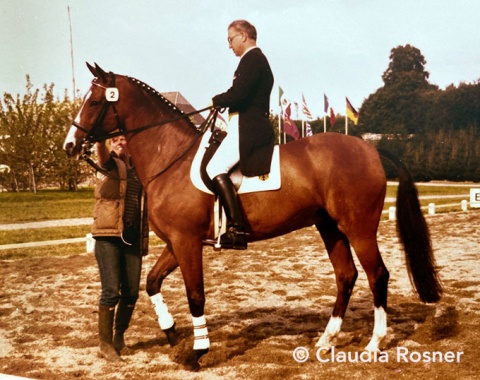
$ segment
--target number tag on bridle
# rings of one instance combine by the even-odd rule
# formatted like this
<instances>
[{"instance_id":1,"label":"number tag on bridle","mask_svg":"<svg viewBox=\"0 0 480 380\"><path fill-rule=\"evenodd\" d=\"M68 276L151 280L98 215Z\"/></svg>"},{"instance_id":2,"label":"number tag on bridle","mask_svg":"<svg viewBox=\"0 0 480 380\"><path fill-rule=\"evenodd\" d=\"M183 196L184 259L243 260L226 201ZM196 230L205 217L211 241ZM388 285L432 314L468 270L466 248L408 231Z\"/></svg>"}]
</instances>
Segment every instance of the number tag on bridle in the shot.
<instances>
[{"instance_id":1,"label":"number tag on bridle","mask_svg":"<svg viewBox=\"0 0 480 380\"><path fill-rule=\"evenodd\" d=\"M110 88L106 88L106 94L105 92L106 100L110 102L114 102L118 101L119 97L119 92L118 88L112 87L108 87Z\"/></svg>"}]
</instances>

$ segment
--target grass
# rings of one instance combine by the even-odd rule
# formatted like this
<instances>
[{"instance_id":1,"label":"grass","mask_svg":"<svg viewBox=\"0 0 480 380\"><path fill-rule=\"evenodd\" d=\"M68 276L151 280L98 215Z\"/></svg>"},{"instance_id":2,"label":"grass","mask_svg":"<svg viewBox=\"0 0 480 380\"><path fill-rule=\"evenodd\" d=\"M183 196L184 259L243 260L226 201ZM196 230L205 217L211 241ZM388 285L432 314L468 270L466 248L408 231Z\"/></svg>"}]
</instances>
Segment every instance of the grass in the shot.
<instances>
[{"instance_id":1,"label":"grass","mask_svg":"<svg viewBox=\"0 0 480 380\"><path fill-rule=\"evenodd\" d=\"M58 245L44 246L32 248L19 248L0 250L0 260L13 260L25 258L34 257L67 256L81 254L86 252L86 243L71 243L69 244L62 244Z\"/></svg>"},{"instance_id":2,"label":"grass","mask_svg":"<svg viewBox=\"0 0 480 380\"><path fill-rule=\"evenodd\" d=\"M440 183L431 183L427 186L423 186L422 184L418 184L417 189L419 196L434 196L457 195L461 194L466 196L465 200L469 198L469 187L460 185L456 186L448 185L450 186L444 186ZM389 184L388 183L386 197L396 197L397 189L397 185ZM479 185L473 183L471 187L479 187Z\"/></svg>"},{"instance_id":3,"label":"grass","mask_svg":"<svg viewBox=\"0 0 480 380\"><path fill-rule=\"evenodd\" d=\"M4 192L0 193L0 224L30 222L36 221L90 217L92 216L94 201L93 188L85 188L76 192L56 190L41 190L36 193L28 192Z\"/></svg>"},{"instance_id":4,"label":"grass","mask_svg":"<svg viewBox=\"0 0 480 380\"><path fill-rule=\"evenodd\" d=\"M85 188L75 192L56 190L41 190L36 193L27 192L13 193L0 193L0 224L17 223L61 219L92 217L94 201L93 188ZM0 244L11 244L82 237L90 232L91 226L84 225L82 226L70 226L50 228L26 229L7 231L0 231ZM458 203L458 207L438 207L436 212L460 211L460 203L462 199L469 199L469 187L461 186L444 186L440 183L428 186L417 186L419 196L463 195L459 199L429 199L420 201L422 207L427 207L430 202L437 205ZM85 253L85 243L73 243L66 245L58 245L30 248L19 248L4 250L0 250L0 259L10 259L34 256L58 256ZM393 184L388 184L386 198L396 198L397 186ZM160 239L154 237L150 239L152 246L164 244ZM396 202L386 202L383 210L388 210L389 206L394 206ZM385 214L383 219L389 217Z\"/></svg>"},{"instance_id":5,"label":"grass","mask_svg":"<svg viewBox=\"0 0 480 380\"><path fill-rule=\"evenodd\" d=\"M27 242L36 242L52 240L57 240L82 237L89 233L91 229L91 225L82 225L80 226L50 227L48 228L23 229L10 231L0 230L0 241L3 244L15 244Z\"/></svg>"}]
</instances>

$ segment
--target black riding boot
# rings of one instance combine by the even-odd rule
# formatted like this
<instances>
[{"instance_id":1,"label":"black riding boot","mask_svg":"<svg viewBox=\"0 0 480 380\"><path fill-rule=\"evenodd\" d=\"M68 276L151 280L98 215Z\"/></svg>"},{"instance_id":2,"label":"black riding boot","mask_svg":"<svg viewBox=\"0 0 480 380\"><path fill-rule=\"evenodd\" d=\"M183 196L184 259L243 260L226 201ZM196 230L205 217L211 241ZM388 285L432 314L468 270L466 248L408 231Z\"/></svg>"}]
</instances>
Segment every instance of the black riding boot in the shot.
<instances>
[{"instance_id":1,"label":"black riding boot","mask_svg":"<svg viewBox=\"0 0 480 380\"><path fill-rule=\"evenodd\" d=\"M99 336L100 343L99 348L99 356L103 357L109 361L117 361L121 360L113 345L113 328L115 308L113 307L99 305L99 316L98 320Z\"/></svg>"},{"instance_id":2,"label":"black riding boot","mask_svg":"<svg viewBox=\"0 0 480 380\"><path fill-rule=\"evenodd\" d=\"M134 304L130 305L127 304L123 301L121 299L117 307L115 318L115 324L113 342L114 347L118 354L120 355L121 350L126 346L124 339L124 334L128 327L132 316L135 305Z\"/></svg>"},{"instance_id":3,"label":"black riding boot","mask_svg":"<svg viewBox=\"0 0 480 380\"><path fill-rule=\"evenodd\" d=\"M245 232L245 227L242 213L238 204L236 190L230 178L227 174L220 174L213 178L214 189L219 196L227 217L227 232L222 235L220 239L221 247L242 250L247 249L247 238Z\"/></svg>"}]
</instances>

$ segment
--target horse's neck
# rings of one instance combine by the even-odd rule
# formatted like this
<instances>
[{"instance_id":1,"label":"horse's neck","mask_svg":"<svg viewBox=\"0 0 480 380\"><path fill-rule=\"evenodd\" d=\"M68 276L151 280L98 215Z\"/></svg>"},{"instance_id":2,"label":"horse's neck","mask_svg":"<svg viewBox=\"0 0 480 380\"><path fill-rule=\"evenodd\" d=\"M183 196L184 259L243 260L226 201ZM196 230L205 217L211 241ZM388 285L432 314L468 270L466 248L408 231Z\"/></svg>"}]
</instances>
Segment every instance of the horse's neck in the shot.
<instances>
[{"instance_id":1,"label":"horse's neck","mask_svg":"<svg viewBox=\"0 0 480 380\"><path fill-rule=\"evenodd\" d=\"M186 119L181 119L165 124L161 124L167 120L171 120L177 118L179 114L169 110L165 110L157 106L149 110L143 108L135 109L137 114L129 119L125 126L127 131L133 130L148 125L159 124L140 132L132 134L129 139L129 150L135 164L138 174L144 183L149 181L152 177L169 170L172 163L179 163L183 160L189 160L194 151L193 147L198 139L198 134Z\"/></svg>"}]
</instances>

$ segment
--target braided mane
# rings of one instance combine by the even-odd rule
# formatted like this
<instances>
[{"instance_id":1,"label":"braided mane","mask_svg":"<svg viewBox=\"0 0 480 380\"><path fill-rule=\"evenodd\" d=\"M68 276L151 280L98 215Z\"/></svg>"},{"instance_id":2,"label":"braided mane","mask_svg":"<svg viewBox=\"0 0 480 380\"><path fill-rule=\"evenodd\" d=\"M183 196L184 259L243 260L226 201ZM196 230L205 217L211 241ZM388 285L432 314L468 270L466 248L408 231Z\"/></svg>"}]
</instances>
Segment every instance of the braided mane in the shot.
<instances>
[{"instance_id":1,"label":"braided mane","mask_svg":"<svg viewBox=\"0 0 480 380\"><path fill-rule=\"evenodd\" d=\"M164 96L159 92L144 82L135 78L128 76L126 76L126 78L137 85L141 87L150 93L158 97L160 101L164 103L171 109L180 115L185 115L185 112L183 111L170 101ZM195 125L190 118L186 118L191 125L196 129Z\"/></svg>"}]
</instances>

